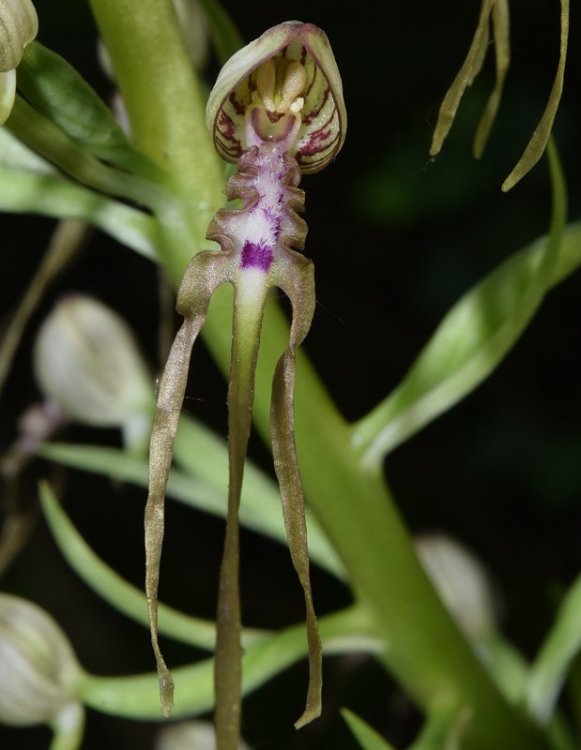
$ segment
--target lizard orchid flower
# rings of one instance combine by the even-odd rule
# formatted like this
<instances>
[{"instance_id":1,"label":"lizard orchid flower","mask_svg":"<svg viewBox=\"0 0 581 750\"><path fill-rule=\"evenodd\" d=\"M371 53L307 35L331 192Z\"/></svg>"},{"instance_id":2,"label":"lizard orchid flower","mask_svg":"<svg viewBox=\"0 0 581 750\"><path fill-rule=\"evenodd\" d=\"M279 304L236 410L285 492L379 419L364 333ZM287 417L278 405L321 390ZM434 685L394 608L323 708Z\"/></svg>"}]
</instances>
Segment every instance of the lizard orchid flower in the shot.
<instances>
[{"instance_id":1,"label":"lizard orchid flower","mask_svg":"<svg viewBox=\"0 0 581 750\"><path fill-rule=\"evenodd\" d=\"M290 338L274 372L271 407L271 439L291 557L305 595L310 677L305 711L295 725L299 728L320 714L321 648L311 591L303 493L294 440L294 391L296 350L309 331L315 307L313 263L296 251L303 250L307 228L298 213L304 210L304 192L297 187L302 173L316 173L333 160L344 142L346 121L341 79L326 35L312 24L289 22L274 27L234 55L224 66L208 99L207 121L217 153L237 167L226 188L227 199L241 201L241 208L221 208L209 226L207 237L219 244L221 250L199 252L190 262L178 293L177 310L185 319L175 338L160 384L150 446L150 486L146 514L146 586L153 645L157 663L163 712L168 715L172 704L173 684L157 640L157 597L162 536L164 496L181 406L183 401L192 347L204 322L212 293L224 282L234 286L234 315L228 400L229 418L229 493L225 543L219 583L215 672L217 749L235 750L239 741L241 685L238 512L252 413L255 371L264 309L269 290L277 286L289 297L292 307Z\"/></svg>"},{"instance_id":2,"label":"lizard orchid flower","mask_svg":"<svg viewBox=\"0 0 581 750\"><path fill-rule=\"evenodd\" d=\"M36 36L38 31L38 18L34 7L30 0L0 0L0 126L8 119L13 107L16 91L16 68L20 62L25 48Z\"/></svg>"}]
</instances>

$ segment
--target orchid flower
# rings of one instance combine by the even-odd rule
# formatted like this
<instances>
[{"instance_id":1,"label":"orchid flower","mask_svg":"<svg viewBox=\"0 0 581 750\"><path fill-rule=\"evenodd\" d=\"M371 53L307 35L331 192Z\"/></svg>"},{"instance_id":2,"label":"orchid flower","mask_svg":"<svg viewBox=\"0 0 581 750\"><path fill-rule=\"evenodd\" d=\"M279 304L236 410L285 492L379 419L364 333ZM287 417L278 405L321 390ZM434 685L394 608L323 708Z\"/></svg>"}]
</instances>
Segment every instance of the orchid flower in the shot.
<instances>
[{"instance_id":1,"label":"orchid flower","mask_svg":"<svg viewBox=\"0 0 581 750\"><path fill-rule=\"evenodd\" d=\"M160 384L150 446L150 485L145 517L146 587L153 647L157 663L163 712L168 716L173 702L173 681L159 649L157 630L157 599L161 547L164 529L164 495L193 345L203 325L212 293L224 282L234 286L233 332L228 400L229 458L229 492L225 543L219 583L215 669L217 749L236 750L239 741L241 685L238 512L252 413L255 372L263 314L269 290L278 286L293 304L290 340L274 372L271 408L271 440L291 557L305 595L310 675L305 711L295 725L299 728L320 715L321 649L310 584L304 500L294 441L294 391L296 350L309 331L315 307L313 263L296 251L303 249L307 226L298 215L304 208L304 192L297 187L302 173L316 173L333 160L345 141L346 119L340 76L328 40L322 31L309 23L289 22L276 26L234 55L221 71L207 104L207 123L219 155L237 167L226 188L227 199L242 201L242 208L220 208L209 227L207 237L220 245L220 251L202 251L191 260L179 290L176 309L185 319L176 336Z\"/></svg>"},{"instance_id":2,"label":"orchid flower","mask_svg":"<svg viewBox=\"0 0 581 750\"><path fill-rule=\"evenodd\" d=\"M12 110L16 93L16 68L20 62L25 48L36 36L38 31L38 18L34 7L30 0L0 0L0 125L4 124Z\"/></svg>"}]
</instances>

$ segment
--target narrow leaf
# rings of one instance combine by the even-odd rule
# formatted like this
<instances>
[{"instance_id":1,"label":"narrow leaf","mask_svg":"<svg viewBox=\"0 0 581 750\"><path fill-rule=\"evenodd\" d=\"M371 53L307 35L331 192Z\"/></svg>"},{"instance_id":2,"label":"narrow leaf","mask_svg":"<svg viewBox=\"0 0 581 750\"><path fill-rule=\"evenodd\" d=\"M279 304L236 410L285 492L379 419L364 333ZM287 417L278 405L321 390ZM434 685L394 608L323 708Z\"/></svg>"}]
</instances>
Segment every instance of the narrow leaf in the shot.
<instances>
[{"instance_id":1,"label":"narrow leaf","mask_svg":"<svg viewBox=\"0 0 581 750\"><path fill-rule=\"evenodd\" d=\"M79 698L89 707L93 707L101 713L127 718L151 720L159 718L159 701L157 676L153 674L119 677L100 677L87 675L79 687ZM247 695L306 655L306 644L303 625L294 625L249 646L244 653L243 692ZM326 653L330 655L356 652L379 654L383 647L381 642L369 634L371 629L366 615L361 609L355 607L321 618L320 626ZM176 686L176 702L173 717L178 718L210 711L213 705L213 660L210 659L175 669L173 673Z\"/></svg>"},{"instance_id":2,"label":"narrow leaf","mask_svg":"<svg viewBox=\"0 0 581 750\"><path fill-rule=\"evenodd\" d=\"M33 172L0 166L0 209L7 212L20 213L34 213L60 219L74 219L83 221L105 232L123 244L150 259L155 258L157 253L154 235L154 223L151 217L134 208L115 201L81 186L75 184L56 174L38 174Z\"/></svg>"},{"instance_id":3,"label":"narrow leaf","mask_svg":"<svg viewBox=\"0 0 581 750\"><path fill-rule=\"evenodd\" d=\"M170 470L167 487L167 496L202 511L224 517L227 505L226 481L227 471L227 448L224 440L182 413L176 438L174 457L184 457L188 450L191 454L188 473L176 468ZM146 460L128 454L123 449L89 445L48 443L39 450L39 455L70 467L103 475L120 482L129 482L146 489L148 483L148 466ZM280 497L277 486L253 464L247 461L239 516L241 525L286 545L286 534L280 514ZM331 545L313 516L307 509L309 536L309 548L311 559L322 568L342 579L346 577L344 569ZM205 464L199 473L195 468L200 457ZM184 422L188 426L182 431ZM226 458L222 462L222 452Z\"/></svg>"},{"instance_id":4,"label":"narrow leaf","mask_svg":"<svg viewBox=\"0 0 581 750\"><path fill-rule=\"evenodd\" d=\"M206 481L211 485L222 488L228 472L228 450L226 441L203 424L182 412L174 447L175 461L197 479ZM239 517L242 525L286 543L284 526L280 517L280 494L278 485L254 464L247 459L244 472L244 480ZM309 535L309 551L311 560L329 572L344 580L347 575L341 561L313 514L307 508L306 513Z\"/></svg>"},{"instance_id":5,"label":"narrow leaf","mask_svg":"<svg viewBox=\"0 0 581 750\"><path fill-rule=\"evenodd\" d=\"M18 72L18 86L30 104L67 134L73 141L93 155L122 167L131 169L151 175L156 168L132 147L110 109L83 78L65 59L36 41L26 47Z\"/></svg>"},{"instance_id":6,"label":"narrow leaf","mask_svg":"<svg viewBox=\"0 0 581 750\"><path fill-rule=\"evenodd\" d=\"M560 56L556 75L546 108L522 156L502 185L502 189L505 193L517 184L539 161L547 146L562 94L566 62L569 27L569 0L561 0Z\"/></svg>"},{"instance_id":7,"label":"narrow leaf","mask_svg":"<svg viewBox=\"0 0 581 750\"><path fill-rule=\"evenodd\" d=\"M61 552L71 567L83 580L86 584L113 607L141 625L148 627L147 602L143 591L130 584L98 557L75 528L55 497L48 483L42 482L39 489L42 508L47 522ZM164 604L159 604L159 632L178 641L203 649L213 650L215 638L215 623L206 620L188 616ZM243 631L242 638L245 645L249 645L258 641L265 635L261 632L248 629Z\"/></svg>"},{"instance_id":8,"label":"narrow leaf","mask_svg":"<svg viewBox=\"0 0 581 750\"><path fill-rule=\"evenodd\" d=\"M482 68L489 40L489 21L495 0L482 0L480 14L476 30L466 58L457 75L445 96L440 107L438 118L434 131L430 151L430 156L435 156L439 153L455 119L460 102L465 91L472 83Z\"/></svg>"},{"instance_id":9,"label":"narrow leaf","mask_svg":"<svg viewBox=\"0 0 581 750\"><path fill-rule=\"evenodd\" d=\"M533 717L542 724L546 724L551 718L561 689L572 662L581 651L581 575L571 586L560 607L554 624L541 649L537 658L531 668L527 701L529 710Z\"/></svg>"},{"instance_id":10,"label":"narrow leaf","mask_svg":"<svg viewBox=\"0 0 581 750\"><path fill-rule=\"evenodd\" d=\"M479 650L482 655L482 659L495 683L509 702L519 706L523 704L529 675L529 665L522 655L506 640L498 632L491 632L479 645Z\"/></svg>"},{"instance_id":11,"label":"narrow leaf","mask_svg":"<svg viewBox=\"0 0 581 750\"><path fill-rule=\"evenodd\" d=\"M365 722L353 712L345 708L341 710L341 715L347 724L363 750L394 750L393 746L390 744Z\"/></svg>"},{"instance_id":12,"label":"narrow leaf","mask_svg":"<svg viewBox=\"0 0 581 750\"><path fill-rule=\"evenodd\" d=\"M579 253L574 241L578 236L578 230L572 232L567 242L562 242L566 203L565 188L556 153L553 148L549 151L553 192L553 211L550 236L507 260L457 302L448 313L401 383L390 396L353 428L353 442L360 447L364 463L377 466L387 453L413 435L476 388L495 368L507 354L523 332L539 306L545 293L561 274L560 265L571 262L564 257L568 254L576 259L571 269L579 262Z\"/></svg>"},{"instance_id":13,"label":"narrow leaf","mask_svg":"<svg viewBox=\"0 0 581 750\"><path fill-rule=\"evenodd\" d=\"M458 708L457 706L437 706L428 716L417 738L409 750L462 750L463 744L463 738L469 725L472 711L469 707Z\"/></svg>"},{"instance_id":14,"label":"narrow leaf","mask_svg":"<svg viewBox=\"0 0 581 750\"><path fill-rule=\"evenodd\" d=\"M56 166L68 176L79 182L100 192L115 196L121 196L140 205L145 205L168 214L176 210L171 196L158 181L131 174L103 163L87 150L82 147L49 119L33 108L22 96L17 95L11 115L5 126L14 136L47 161Z\"/></svg>"},{"instance_id":15,"label":"narrow leaf","mask_svg":"<svg viewBox=\"0 0 581 750\"><path fill-rule=\"evenodd\" d=\"M305 725L321 714L322 664L322 652L311 588L303 488L297 458L294 431L294 392L296 361L296 350L308 333L314 312L315 301L314 270L312 263L298 253L289 252L288 256L291 261L285 271L285 276L276 281L291 300L293 313L289 344L279 361L274 374L271 405L271 439L275 468L280 487L284 520L292 562L304 592L309 653L309 683L304 714L294 723L297 729Z\"/></svg>"}]
</instances>

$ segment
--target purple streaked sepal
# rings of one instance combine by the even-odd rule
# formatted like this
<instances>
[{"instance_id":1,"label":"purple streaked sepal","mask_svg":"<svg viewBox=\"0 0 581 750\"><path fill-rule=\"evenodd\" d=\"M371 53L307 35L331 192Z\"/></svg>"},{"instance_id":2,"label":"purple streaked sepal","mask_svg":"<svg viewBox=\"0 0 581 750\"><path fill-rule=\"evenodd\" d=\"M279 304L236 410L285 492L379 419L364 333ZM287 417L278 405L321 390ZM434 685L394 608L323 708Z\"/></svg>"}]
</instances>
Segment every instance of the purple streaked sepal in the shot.
<instances>
[{"instance_id":1,"label":"purple streaked sepal","mask_svg":"<svg viewBox=\"0 0 581 750\"><path fill-rule=\"evenodd\" d=\"M286 114L290 110L297 118L299 124L291 150L303 173L313 173L322 169L333 160L343 145L347 122L340 75L328 39L322 30L312 24L293 21L273 27L234 55L223 68L210 95L207 108L207 123L217 151L226 161L236 162L248 147L247 120L249 116L260 117L266 126L268 118L273 128L287 127ZM274 64L269 71L269 60Z\"/></svg>"}]
</instances>

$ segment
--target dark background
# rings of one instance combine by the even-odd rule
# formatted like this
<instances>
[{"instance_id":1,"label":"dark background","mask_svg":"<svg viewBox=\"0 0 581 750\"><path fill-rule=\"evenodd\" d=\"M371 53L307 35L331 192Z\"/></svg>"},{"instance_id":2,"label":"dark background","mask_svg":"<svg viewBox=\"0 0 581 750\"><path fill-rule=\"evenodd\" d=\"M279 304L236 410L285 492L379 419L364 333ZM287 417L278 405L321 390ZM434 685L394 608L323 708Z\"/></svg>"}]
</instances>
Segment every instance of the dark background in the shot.
<instances>
[{"instance_id":1,"label":"dark background","mask_svg":"<svg viewBox=\"0 0 581 750\"><path fill-rule=\"evenodd\" d=\"M519 157L544 108L557 63L559 4L553 0L511 2L513 62L499 116L482 162L472 160L470 148L474 127L493 82L493 48L484 70L466 97L442 155L430 161L428 151L440 100L464 58L476 24L478 1L339 4L318 0L290 5L226 3L245 39L253 39L270 26L290 18L314 22L328 33L343 77L349 120L348 140L334 166L304 181L309 229L306 252L317 264L318 312L306 346L343 413L351 420L364 414L399 382L445 312L465 290L509 255L547 230L550 208L548 176L544 160L513 192L503 196L499 186ZM386 471L397 502L412 531L445 530L461 539L486 561L503 595L504 630L526 655L533 656L552 620L556 598L578 572L581 481L581 358L579 354L579 279L576 275L551 293L527 332L495 374L463 402L388 457ZM305 667L300 664L245 700L245 733L253 748L292 750L329 747L353 750L357 746L337 714L344 704L362 715L396 744L410 742L419 720L412 706L370 658L355 656L328 660L323 720L297 734L291 727L304 699ZM2 589L27 596L45 606L65 628L85 669L100 674L126 674L153 669L148 634L105 606L66 566L40 519L28 544L1 581ZM30 352L35 328L61 293L71 289L92 293L122 312L132 324L151 363L155 363L157 306L156 275L147 263L99 235L88 250L50 291L23 342L0 406L0 438L5 448L14 440L17 415L39 396L30 372ZM74 474L67 477L66 510L97 552L131 581L141 586L143 575L142 529L143 493L128 487L112 489L106 480ZM212 617L223 529L221 522L171 505L163 568L175 574L164 585L163 599L194 614ZM301 598L284 549L247 533L242 547L245 620L252 625L279 627L302 618ZM95 63L95 30L84 3L57 0L38 4L41 41L66 55L106 97L111 88ZM0 258L2 313L8 320L44 249L53 224L44 218L2 217L4 251ZM578 18L572 17L568 82L555 130L569 186L571 219L579 218L580 179ZM90 714L84 748L91 750L107 747L150 748L155 727ZM198 371L188 409L219 428L225 417L225 386L208 356L198 353ZM348 603L349 593L316 569L313 583L321 614ZM10 730L0 727L0 747L44 749L49 743L48 729ZM49 469L38 462L22 480L23 503L34 503L35 481ZM166 656L172 665L192 660L192 652L169 643ZM78 430L70 438L118 442L118 435ZM264 451L255 444L255 458L264 460ZM218 68L209 63L209 83Z\"/></svg>"}]
</instances>

